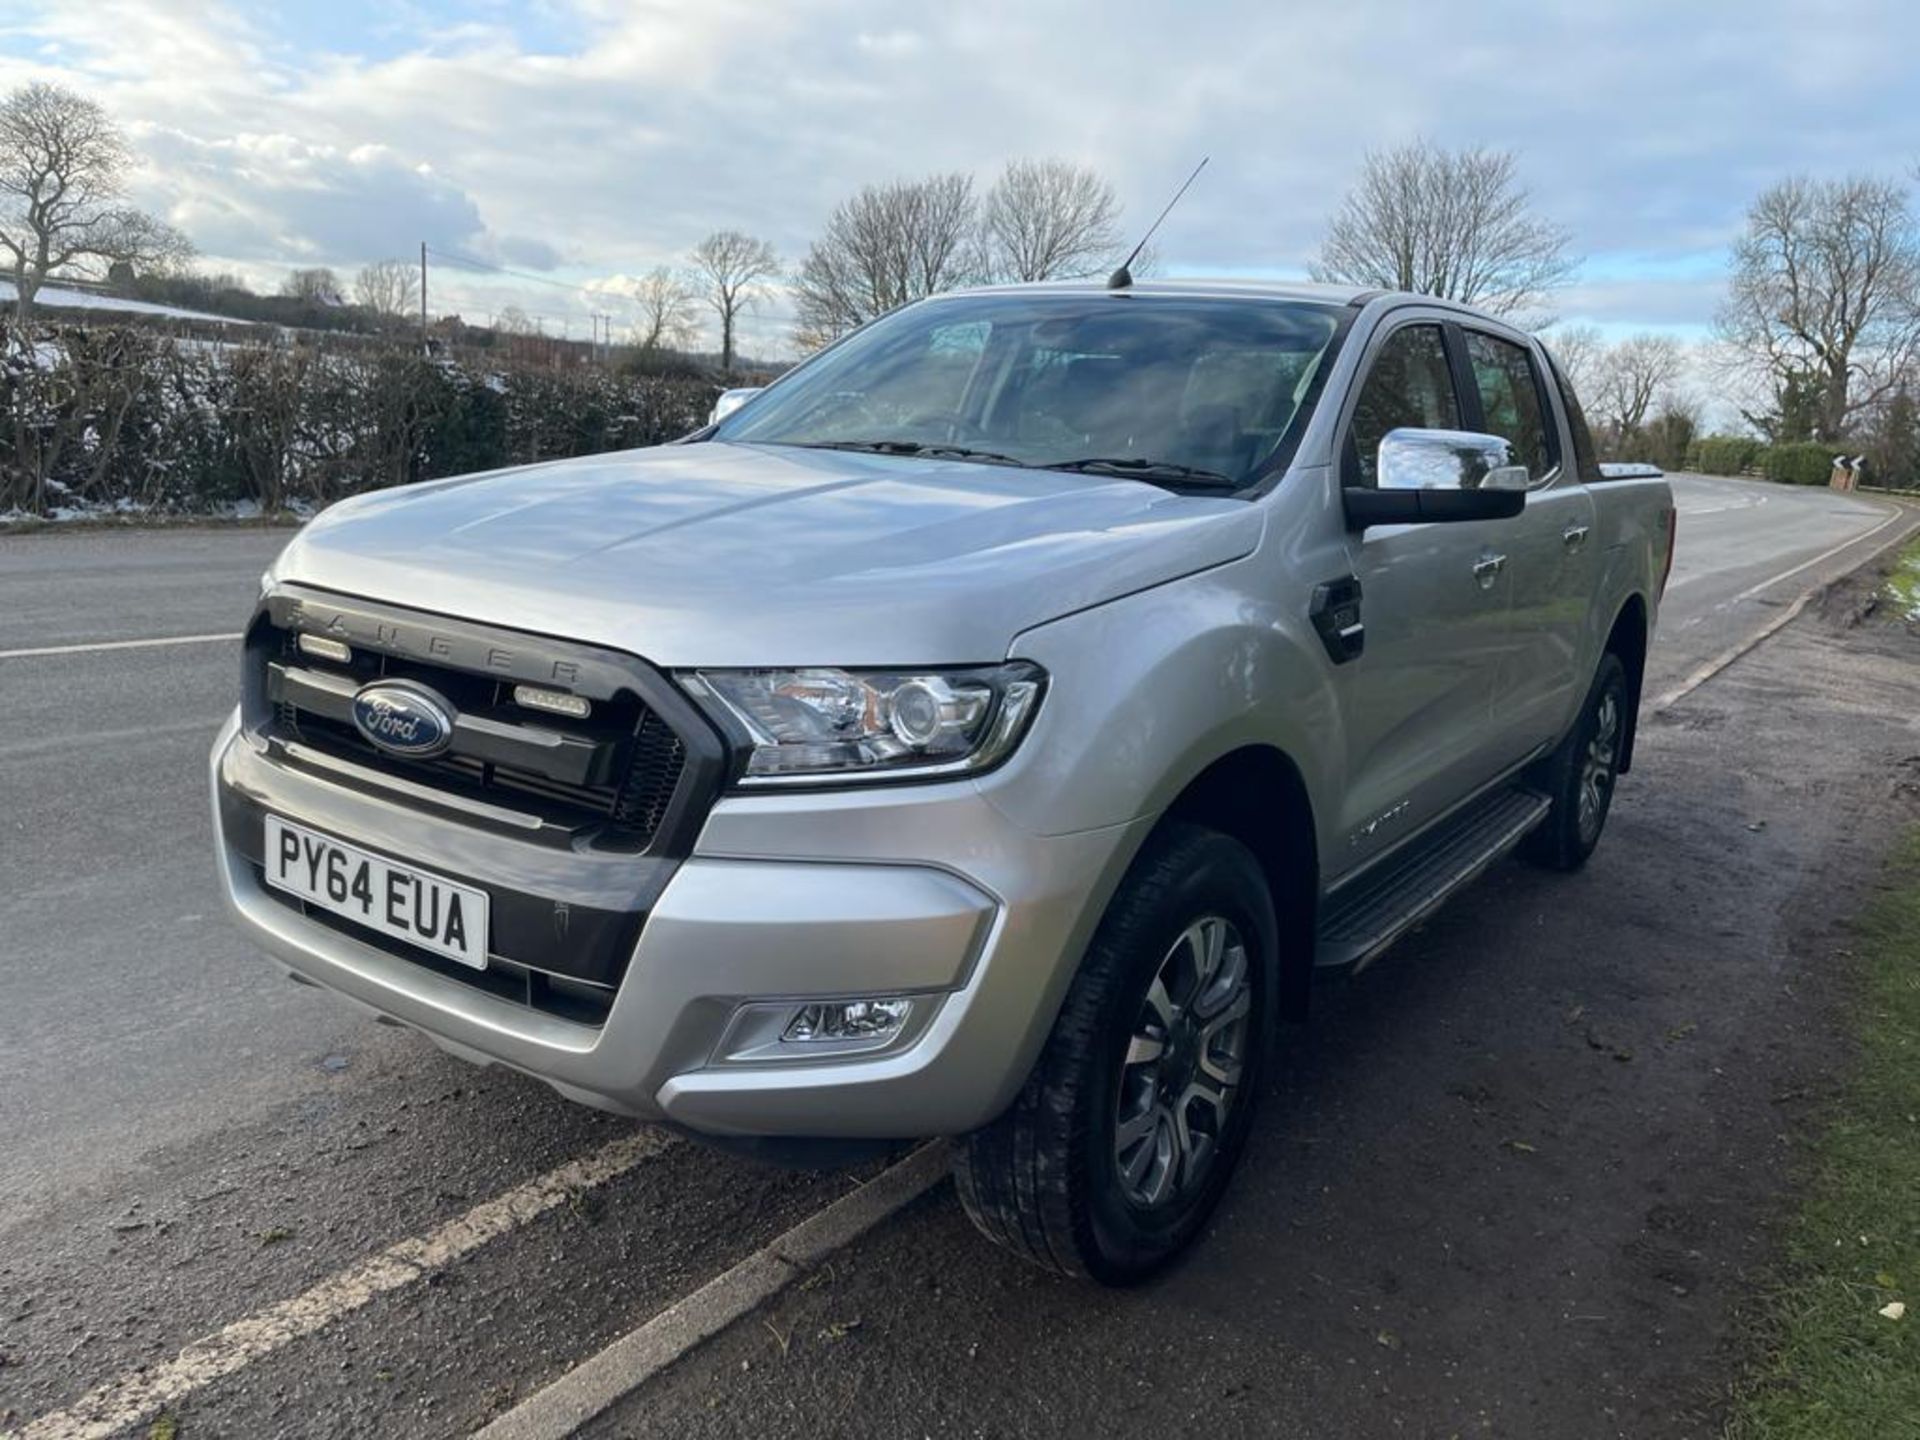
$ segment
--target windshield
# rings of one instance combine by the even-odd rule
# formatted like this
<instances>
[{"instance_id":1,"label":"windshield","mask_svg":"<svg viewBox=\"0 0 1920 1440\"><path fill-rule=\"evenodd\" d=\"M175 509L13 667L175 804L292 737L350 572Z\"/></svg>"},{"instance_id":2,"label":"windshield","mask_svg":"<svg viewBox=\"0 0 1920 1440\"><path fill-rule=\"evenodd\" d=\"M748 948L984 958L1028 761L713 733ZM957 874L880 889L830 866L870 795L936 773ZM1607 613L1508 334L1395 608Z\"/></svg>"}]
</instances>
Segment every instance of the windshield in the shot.
<instances>
[{"instance_id":1,"label":"windshield","mask_svg":"<svg viewBox=\"0 0 1920 1440\"><path fill-rule=\"evenodd\" d=\"M1031 293L953 297L916 304L881 319L795 373L717 428L715 439L740 442L855 449L1134 475L1157 484L1220 489L1240 488L1303 428L1338 326L1338 309L1306 302Z\"/></svg>"}]
</instances>

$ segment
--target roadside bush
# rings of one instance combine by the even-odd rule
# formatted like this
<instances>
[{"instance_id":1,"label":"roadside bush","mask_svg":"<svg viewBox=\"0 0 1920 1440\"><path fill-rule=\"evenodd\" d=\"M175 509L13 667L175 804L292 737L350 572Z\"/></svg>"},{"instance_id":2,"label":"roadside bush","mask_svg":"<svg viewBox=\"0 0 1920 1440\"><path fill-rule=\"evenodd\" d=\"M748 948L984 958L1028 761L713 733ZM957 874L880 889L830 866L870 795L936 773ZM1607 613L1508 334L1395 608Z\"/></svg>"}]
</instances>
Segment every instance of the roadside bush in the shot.
<instances>
[{"instance_id":1,"label":"roadside bush","mask_svg":"<svg viewBox=\"0 0 1920 1440\"><path fill-rule=\"evenodd\" d=\"M553 369L503 363L490 356L426 356L405 345L228 344L176 339L135 327L74 327L45 332L22 344L0 324L0 514L110 509L206 514L254 506L269 511L318 507L357 491L528 462L661 443L702 424L716 386L686 373L615 374L596 368Z\"/></svg>"},{"instance_id":2,"label":"roadside bush","mask_svg":"<svg viewBox=\"0 0 1920 1440\"><path fill-rule=\"evenodd\" d=\"M1764 462L1764 472L1768 479L1783 483L1826 486L1831 478L1835 449L1821 442L1795 442L1768 447Z\"/></svg>"},{"instance_id":3,"label":"roadside bush","mask_svg":"<svg viewBox=\"0 0 1920 1440\"><path fill-rule=\"evenodd\" d=\"M1738 475L1757 467L1766 448L1757 440L1750 437L1717 435L1708 435L1693 440L1686 450L1685 468L1700 473L1724 475Z\"/></svg>"}]
</instances>

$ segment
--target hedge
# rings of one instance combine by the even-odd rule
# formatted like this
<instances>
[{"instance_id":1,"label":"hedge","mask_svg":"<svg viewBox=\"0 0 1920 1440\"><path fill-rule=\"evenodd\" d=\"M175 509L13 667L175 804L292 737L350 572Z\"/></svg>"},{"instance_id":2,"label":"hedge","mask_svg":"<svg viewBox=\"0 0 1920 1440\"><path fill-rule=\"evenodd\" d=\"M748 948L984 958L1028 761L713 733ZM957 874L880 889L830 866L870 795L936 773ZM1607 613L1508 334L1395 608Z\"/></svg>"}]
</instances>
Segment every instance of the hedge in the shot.
<instances>
[{"instance_id":1,"label":"hedge","mask_svg":"<svg viewBox=\"0 0 1920 1440\"><path fill-rule=\"evenodd\" d=\"M1686 468L1694 472L1722 475L1738 475L1755 468L1766 448L1756 439L1739 436L1711 435L1698 438L1687 449Z\"/></svg>"},{"instance_id":2,"label":"hedge","mask_svg":"<svg viewBox=\"0 0 1920 1440\"><path fill-rule=\"evenodd\" d=\"M1769 446L1763 461L1763 472L1769 480L1792 484L1826 486L1832 475L1835 450L1822 442L1799 442Z\"/></svg>"},{"instance_id":3,"label":"hedge","mask_svg":"<svg viewBox=\"0 0 1920 1440\"><path fill-rule=\"evenodd\" d=\"M282 342L244 346L174 339L139 328L78 327L39 334L30 345L10 339L0 326L0 515L108 509L179 513L316 508L355 491L535 461L661 443L699 427L718 387L684 375L624 375L598 367L522 368L472 356L427 356L403 344L328 347Z\"/></svg>"}]
</instances>

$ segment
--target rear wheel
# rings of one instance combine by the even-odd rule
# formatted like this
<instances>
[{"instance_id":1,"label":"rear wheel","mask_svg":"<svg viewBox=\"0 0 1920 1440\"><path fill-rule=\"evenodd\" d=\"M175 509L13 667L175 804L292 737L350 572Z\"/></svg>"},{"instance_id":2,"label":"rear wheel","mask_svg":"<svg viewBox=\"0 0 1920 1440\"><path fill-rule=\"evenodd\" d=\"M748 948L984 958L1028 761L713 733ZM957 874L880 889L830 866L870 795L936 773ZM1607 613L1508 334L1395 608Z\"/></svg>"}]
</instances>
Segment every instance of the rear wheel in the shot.
<instances>
[{"instance_id":1,"label":"rear wheel","mask_svg":"<svg viewBox=\"0 0 1920 1440\"><path fill-rule=\"evenodd\" d=\"M1571 732L1545 763L1542 777L1552 800L1552 810L1525 843L1527 857L1552 868L1568 871L1581 867L1596 847L1609 813L1626 731L1630 693L1625 669L1619 658L1610 652L1602 658L1580 716Z\"/></svg>"},{"instance_id":2,"label":"rear wheel","mask_svg":"<svg viewBox=\"0 0 1920 1440\"><path fill-rule=\"evenodd\" d=\"M1180 824L1158 834L1128 873L1099 927L1044 1050L1016 1101L1001 1118L965 1139L956 1162L958 1188L967 1213L987 1236L1044 1268L1118 1285L1143 1279L1193 1240L1223 1191L1245 1143L1269 1035L1277 930L1265 876L1250 851L1226 835Z\"/></svg>"}]
</instances>

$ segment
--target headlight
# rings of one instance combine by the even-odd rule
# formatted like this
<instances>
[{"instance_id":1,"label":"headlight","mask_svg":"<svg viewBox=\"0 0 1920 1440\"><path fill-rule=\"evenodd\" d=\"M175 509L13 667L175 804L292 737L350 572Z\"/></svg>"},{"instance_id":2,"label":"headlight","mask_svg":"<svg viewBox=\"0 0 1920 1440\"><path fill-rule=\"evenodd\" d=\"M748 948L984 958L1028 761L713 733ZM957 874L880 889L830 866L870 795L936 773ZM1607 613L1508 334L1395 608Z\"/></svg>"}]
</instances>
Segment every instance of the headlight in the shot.
<instances>
[{"instance_id":1,"label":"headlight","mask_svg":"<svg viewBox=\"0 0 1920 1440\"><path fill-rule=\"evenodd\" d=\"M682 682L729 730L743 730L751 747L742 786L767 786L933 777L979 772L1009 755L1031 722L1044 689L1045 673L1029 662L1016 662L1002 666L964 670L857 672L825 668L694 672Z\"/></svg>"}]
</instances>

